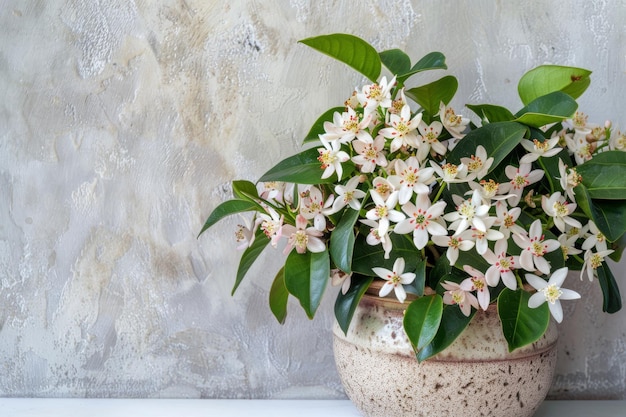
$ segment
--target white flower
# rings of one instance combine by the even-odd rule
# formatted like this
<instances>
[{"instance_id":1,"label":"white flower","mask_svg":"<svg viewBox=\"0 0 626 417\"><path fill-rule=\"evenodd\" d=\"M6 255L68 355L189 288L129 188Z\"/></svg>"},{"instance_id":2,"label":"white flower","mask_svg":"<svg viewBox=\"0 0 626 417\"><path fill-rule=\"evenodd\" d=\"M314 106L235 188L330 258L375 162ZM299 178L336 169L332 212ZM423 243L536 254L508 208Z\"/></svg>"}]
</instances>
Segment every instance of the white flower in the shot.
<instances>
[{"instance_id":1,"label":"white flower","mask_svg":"<svg viewBox=\"0 0 626 417\"><path fill-rule=\"evenodd\" d=\"M348 291L350 287L351 283L351 279L352 273L347 273L339 269L331 269L331 286L337 286L341 285L341 292L345 295Z\"/></svg>"},{"instance_id":2,"label":"white flower","mask_svg":"<svg viewBox=\"0 0 626 417\"><path fill-rule=\"evenodd\" d=\"M467 125L469 124L470 120L461 116L456 114L453 108L447 106L441 101L438 114L444 127L454 138L459 139L463 138L465 135L461 133L465 130Z\"/></svg>"},{"instance_id":3,"label":"white flower","mask_svg":"<svg viewBox=\"0 0 626 417\"><path fill-rule=\"evenodd\" d=\"M504 234L496 230L491 229L497 218L491 217L487 217L482 220L484 221L486 227L486 231L481 231L473 227L471 229L472 233L472 237L475 242L476 250L478 254L483 255L488 249L488 241L496 241L504 239Z\"/></svg>"},{"instance_id":4,"label":"white flower","mask_svg":"<svg viewBox=\"0 0 626 417\"><path fill-rule=\"evenodd\" d=\"M493 163L494 159L493 157L487 158L487 154L485 149L482 145L478 145L475 154L470 157L464 157L459 160L468 168L468 178L475 178L479 180L481 179L488 173L489 169Z\"/></svg>"},{"instance_id":5,"label":"white flower","mask_svg":"<svg viewBox=\"0 0 626 417\"><path fill-rule=\"evenodd\" d=\"M432 159L430 163L441 180L447 184L454 183L466 182L467 171L467 167L463 164L457 165L450 163L446 163L441 166L434 161Z\"/></svg>"},{"instance_id":6,"label":"white flower","mask_svg":"<svg viewBox=\"0 0 626 417\"><path fill-rule=\"evenodd\" d=\"M609 141L609 147L611 150L615 150L626 151L626 134L622 133L618 131L616 134L612 135Z\"/></svg>"},{"instance_id":7,"label":"white flower","mask_svg":"<svg viewBox=\"0 0 626 417\"><path fill-rule=\"evenodd\" d=\"M430 200L426 194L419 194L415 204L408 202L402 206L402 210L408 217L397 224L394 229L394 233L403 234L413 232L413 241L417 249L421 250L425 247L429 240L430 235L446 236L447 232L446 228L438 222L441 215L445 210L446 202L440 201L431 206Z\"/></svg>"},{"instance_id":8,"label":"white flower","mask_svg":"<svg viewBox=\"0 0 626 417\"><path fill-rule=\"evenodd\" d=\"M265 200L274 200L278 202L283 202L283 196L286 186L285 182L273 181L268 182L259 182L256 187L260 197Z\"/></svg>"},{"instance_id":9,"label":"white flower","mask_svg":"<svg viewBox=\"0 0 626 417\"><path fill-rule=\"evenodd\" d=\"M455 235L458 235L471 226L482 232L487 232L487 227L484 220L488 214L489 206L482 204L482 199L475 189L470 199L465 200L455 195L453 199L457 205L456 211L445 214L443 218L447 221L452 222L449 227L451 230L455 230Z\"/></svg>"},{"instance_id":10,"label":"white flower","mask_svg":"<svg viewBox=\"0 0 626 417\"><path fill-rule=\"evenodd\" d=\"M614 250L607 250L596 252L590 250L586 250L584 257L584 261L580 276L582 280L582 278L584 273L586 272L589 280L592 281L596 274L596 270L603 264L604 258L614 252Z\"/></svg>"},{"instance_id":11,"label":"white flower","mask_svg":"<svg viewBox=\"0 0 626 417\"><path fill-rule=\"evenodd\" d=\"M246 218L242 216L240 216L243 222L237 225L237 230L235 233L236 240L238 244L237 250L242 250L247 248L251 246L255 239L255 233L258 223L256 222L252 222Z\"/></svg>"},{"instance_id":12,"label":"white flower","mask_svg":"<svg viewBox=\"0 0 626 417\"><path fill-rule=\"evenodd\" d=\"M580 228L583 225L578 221L568 215L573 213L577 206L576 203L567 202L560 192L556 192L548 198L544 195L542 198L542 207L545 213L552 217L555 225L559 231L564 232L566 223L571 226Z\"/></svg>"},{"instance_id":13,"label":"white flower","mask_svg":"<svg viewBox=\"0 0 626 417\"><path fill-rule=\"evenodd\" d=\"M307 221L304 216L299 214L296 218L296 226L288 224L283 225L282 235L288 238L288 242L283 253L287 254L295 247L297 252L301 254L305 253L307 249L311 252L322 252L326 249L326 245L320 238L324 234L314 227L307 227Z\"/></svg>"},{"instance_id":14,"label":"white flower","mask_svg":"<svg viewBox=\"0 0 626 417\"><path fill-rule=\"evenodd\" d=\"M498 230L502 233L507 240L510 237L511 233L518 234L526 234L525 229L520 226L516 223L521 213L521 208L515 207L508 210L506 203L499 201L496 204L496 218L497 216L496 224L500 226Z\"/></svg>"},{"instance_id":15,"label":"white flower","mask_svg":"<svg viewBox=\"0 0 626 417\"><path fill-rule=\"evenodd\" d=\"M421 143L418 148L418 160L423 161L429 153L431 149L439 155L445 155L447 150L446 146L439 141L438 138L442 131L443 125L438 121L433 121L430 125L426 125L423 121L419 124L418 129L421 135Z\"/></svg>"},{"instance_id":16,"label":"white flower","mask_svg":"<svg viewBox=\"0 0 626 417\"><path fill-rule=\"evenodd\" d=\"M399 204L406 204L414 194L428 194L430 190L427 184L431 182L434 171L434 169L429 167L420 168L419 160L415 157L411 156L405 161L401 159L396 160L395 167L397 175L393 175L388 178L390 182L399 184Z\"/></svg>"},{"instance_id":17,"label":"white flower","mask_svg":"<svg viewBox=\"0 0 626 417\"><path fill-rule=\"evenodd\" d=\"M469 291L476 291L476 296L478 303L483 310L487 310L490 303L490 295L487 281L484 274L480 271L468 265L464 265L463 269L471 276L460 283L460 287L462 290Z\"/></svg>"},{"instance_id":18,"label":"white flower","mask_svg":"<svg viewBox=\"0 0 626 417\"><path fill-rule=\"evenodd\" d=\"M488 285L494 287L498 285L501 278L505 286L512 290L516 290L517 286L517 281L512 271L519 263L519 257L517 256L507 255L508 243L506 239L501 239L495 243L494 252L487 250L483 255L484 259L490 263L490 267L486 270L485 277Z\"/></svg>"},{"instance_id":19,"label":"white flower","mask_svg":"<svg viewBox=\"0 0 626 417\"><path fill-rule=\"evenodd\" d=\"M591 129L585 129L576 129L573 136L569 134L565 135L566 144L570 152L572 152L574 156L577 166L592 158L592 147L590 143L586 141L587 135L591 134Z\"/></svg>"},{"instance_id":20,"label":"white flower","mask_svg":"<svg viewBox=\"0 0 626 417\"><path fill-rule=\"evenodd\" d=\"M555 271L547 283L544 279L532 274L526 274L525 277L527 282L538 291L530 297L527 304L531 308L536 308L547 301L549 309L551 314L558 323L562 322L563 312L560 300L571 300L580 298L580 294L572 290L561 288L569 270L566 266Z\"/></svg>"},{"instance_id":21,"label":"white flower","mask_svg":"<svg viewBox=\"0 0 626 417\"><path fill-rule=\"evenodd\" d=\"M559 136L555 136L540 143L536 138L531 141L526 139L522 139L521 144L529 153L525 155L520 159L520 163L530 163L536 161L540 157L550 157L555 155L561 151L561 147L555 147L559 140Z\"/></svg>"},{"instance_id":22,"label":"white flower","mask_svg":"<svg viewBox=\"0 0 626 417\"><path fill-rule=\"evenodd\" d=\"M422 118L422 113L419 113L411 119L411 114L409 106L405 105L402 109L400 115L392 114L389 117L389 123L390 127L384 128L379 131L379 134L387 138L392 140L390 144L390 151L394 152L403 147L408 146L414 148L418 148L418 138L416 130Z\"/></svg>"},{"instance_id":23,"label":"white flower","mask_svg":"<svg viewBox=\"0 0 626 417\"><path fill-rule=\"evenodd\" d=\"M389 236L389 232L382 234L379 233L379 226L378 222L371 220L365 219L361 219L360 222L370 227L370 231L366 238L366 243L371 246L375 246L381 244L384 251L384 259L389 259L389 255L392 249L392 242Z\"/></svg>"},{"instance_id":24,"label":"white flower","mask_svg":"<svg viewBox=\"0 0 626 417\"><path fill-rule=\"evenodd\" d=\"M577 173L575 168L568 169L567 165L560 159L558 164L560 176L559 179L561 187L563 188L571 201L575 201L575 197L574 188L582 181L582 177Z\"/></svg>"},{"instance_id":25,"label":"white flower","mask_svg":"<svg viewBox=\"0 0 626 417\"><path fill-rule=\"evenodd\" d=\"M386 234L389 229L390 223L391 222L397 223L405 218L404 214L396 210L395 207L398 201L398 193L396 190L388 196L386 200L377 192L371 189L370 194L376 206L368 211L366 214L366 218L370 220L377 220L379 223L379 228L378 232L381 236Z\"/></svg>"},{"instance_id":26,"label":"white flower","mask_svg":"<svg viewBox=\"0 0 626 417\"><path fill-rule=\"evenodd\" d=\"M564 259L567 260L570 255L574 255L582 253L582 250L575 247L575 243L578 238L578 235L571 236L566 233L562 233L564 234L559 235L557 239L561 246L561 249L563 253Z\"/></svg>"},{"instance_id":27,"label":"white flower","mask_svg":"<svg viewBox=\"0 0 626 417\"><path fill-rule=\"evenodd\" d=\"M446 304L451 305L458 304L464 316L469 316L471 312L471 307L478 309L479 307L478 300L469 290L461 288L459 284L449 281L445 281L444 283L440 283L445 290L443 297L443 302Z\"/></svg>"},{"instance_id":28,"label":"white flower","mask_svg":"<svg viewBox=\"0 0 626 417\"><path fill-rule=\"evenodd\" d=\"M513 166L507 166L505 169L505 174L510 180L510 182L501 184L501 192L512 194L510 201L512 206L517 206L521 198L524 188L531 184L535 183L541 179L544 175L544 171L540 169L531 171L531 163L523 163L517 168Z\"/></svg>"},{"instance_id":29,"label":"white flower","mask_svg":"<svg viewBox=\"0 0 626 417\"><path fill-rule=\"evenodd\" d=\"M363 173L373 173L377 166L385 167L388 163L384 152L385 138L379 134L374 141L370 143L366 143L356 140L352 142L352 148L359 154L352 157L352 161L356 164L361 166L360 171Z\"/></svg>"},{"instance_id":30,"label":"white flower","mask_svg":"<svg viewBox=\"0 0 626 417\"><path fill-rule=\"evenodd\" d=\"M441 247L447 247L446 256L449 261L450 265L454 265L458 259L459 251L467 251L474 247L475 243L471 238L472 233L469 229L459 235L445 236L433 235L431 238L435 244Z\"/></svg>"},{"instance_id":31,"label":"white flower","mask_svg":"<svg viewBox=\"0 0 626 417\"><path fill-rule=\"evenodd\" d=\"M388 83L387 78L383 76L380 82L369 85L363 86L362 91L357 93L357 98L364 108L364 115L367 116L375 112L378 106L385 108L390 108L392 104L391 95L391 89L396 85L396 79L395 75Z\"/></svg>"},{"instance_id":32,"label":"white flower","mask_svg":"<svg viewBox=\"0 0 626 417\"><path fill-rule=\"evenodd\" d=\"M336 111L333 117L333 123L329 122L324 122L323 126L326 133L319 136L322 139L331 142L347 143L356 138L365 143L372 142L372 138L369 132L366 130L371 121L371 116L367 116L359 120L359 116L352 107L348 107L346 112L340 114Z\"/></svg>"},{"instance_id":33,"label":"white flower","mask_svg":"<svg viewBox=\"0 0 626 417\"><path fill-rule=\"evenodd\" d=\"M337 195L334 200L332 212L335 213L339 211L347 205L351 207L354 210L360 210L361 206L361 199L365 197L366 193L363 191L357 188L360 182L359 176L351 178L345 185L337 184L334 189Z\"/></svg>"},{"instance_id":34,"label":"white flower","mask_svg":"<svg viewBox=\"0 0 626 417\"><path fill-rule=\"evenodd\" d=\"M526 270L531 272L537 270L545 274L550 274L550 265L544 257L546 253L551 252L561 247L560 243L554 239L545 240L545 236L543 234L541 221L538 219L531 224L528 235L514 234L513 239L518 246L522 249L519 259L520 265Z\"/></svg>"},{"instance_id":35,"label":"white flower","mask_svg":"<svg viewBox=\"0 0 626 417\"><path fill-rule=\"evenodd\" d=\"M588 224L589 234L585 236L585 240L581 246L583 250L588 250L594 248L598 251L607 251L607 245L606 238L602 232L600 231L592 220L589 220Z\"/></svg>"},{"instance_id":36,"label":"white flower","mask_svg":"<svg viewBox=\"0 0 626 417\"><path fill-rule=\"evenodd\" d=\"M300 203L300 212L307 220L314 219L314 226L320 231L324 231L326 228L326 216L332 212L332 206L334 198L332 195L324 202L322 193L316 186L310 186L300 193L301 200Z\"/></svg>"},{"instance_id":37,"label":"white flower","mask_svg":"<svg viewBox=\"0 0 626 417\"><path fill-rule=\"evenodd\" d=\"M387 281L385 283L381 288L379 294L380 297L384 297L394 290L397 298L400 302L404 302L406 298L406 292L403 285L409 284L413 282L416 276L416 273L404 272L405 264L404 258L397 258L394 263L392 271L381 267L376 267L372 268L373 272L381 278Z\"/></svg>"},{"instance_id":38,"label":"white flower","mask_svg":"<svg viewBox=\"0 0 626 417\"><path fill-rule=\"evenodd\" d=\"M257 221L260 228L263 232L270 240L271 245L276 248L278 241L282 235L283 216L279 215L275 210L270 207L265 207L265 210L270 214L263 213L259 213Z\"/></svg>"},{"instance_id":39,"label":"white flower","mask_svg":"<svg viewBox=\"0 0 626 417\"><path fill-rule=\"evenodd\" d=\"M340 182L343 172L341 163L348 161L350 157L346 152L341 150L341 145L338 141L328 142L320 136L320 140L324 146L324 148L318 148L319 155L318 160L321 164L321 168L325 170L320 178L324 179L329 178L335 171Z\"/></svg>"}]
</instances>

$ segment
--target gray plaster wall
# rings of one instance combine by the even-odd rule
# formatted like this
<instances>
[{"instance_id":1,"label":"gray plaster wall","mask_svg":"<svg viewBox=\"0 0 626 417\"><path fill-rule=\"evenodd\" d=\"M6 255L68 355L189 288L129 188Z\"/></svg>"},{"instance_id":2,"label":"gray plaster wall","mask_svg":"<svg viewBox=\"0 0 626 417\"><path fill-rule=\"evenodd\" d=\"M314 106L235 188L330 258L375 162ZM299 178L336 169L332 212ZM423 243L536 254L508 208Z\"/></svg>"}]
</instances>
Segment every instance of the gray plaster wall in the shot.
<instances>
[{"instance_id":1,"label":"gray plaster wall","mask_svg":"<svg viewBox=\"0 0 626 417\"><path fill-rule=\"evenodd\" d=\"M517 108L516 81L528 68L545 62L585 67L594 70L592 87L581 100L581 109L599 122L609 119L626 128L626 11L624 1L455 1L209 0L0 0L0 395L58 397L309 398L344 398L330 351L333 294L327 295L315 320L309 321L293 301L284 327L276 323L267 306L268 288L280 265L274 256L264 256L233 298L230 294L239 257L232 237L238 218L226 220L199 239L195 238L211 209L230 196L230 179L255 179L277 161L297 151L310 125L322 111L343 101L363 80L347 68L297 43L300 38L333 32L348 32L364 37L379 49L400 47L415 59L435 49L446 54L450 70L461 84L454 106L460 112L465 103L490 102ZM554 398L626 398L626 312L609 317L600 312L601 294L595 285L574 280L573 286L585 295L581 302L567 303L566 320L561 326L558 372L550 395ZM625 261L615 266L614 273L624 285Z\"/></svg>"}]
</instances>

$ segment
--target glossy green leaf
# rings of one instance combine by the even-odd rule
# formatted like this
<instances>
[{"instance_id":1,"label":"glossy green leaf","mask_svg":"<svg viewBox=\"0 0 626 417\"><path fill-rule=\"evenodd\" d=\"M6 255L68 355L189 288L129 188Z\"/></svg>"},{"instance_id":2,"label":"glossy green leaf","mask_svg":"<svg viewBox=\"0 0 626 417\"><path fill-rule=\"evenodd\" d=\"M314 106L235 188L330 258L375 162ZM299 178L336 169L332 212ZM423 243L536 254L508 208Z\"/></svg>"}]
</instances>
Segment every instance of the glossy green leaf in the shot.
<instances>
[{"instance_id":1,"label":"glossy green leaf","mask_svg":"<svg viewBox=\"0 0 626 417\"><path fill-rule=\"evenodd\" d=\"M380 75L382 65L378 52L368 43L362 39L348 34L336 33L308 38L298 41L312 48L348 65L362 74L375 83Z\"/></svg>"},{"instance_id":2,"label":"glossy green leaf","mask_svg":"<svg viewBox=\"0 0 626 417\"><path fill-rule=\"evenodd\" d=\"M534 127L540 127L545 125L562 121L572 116L575 112L578 106L575 100L567 94L559 91L555 91L546 95L536 98L517 113L515 121Z\"/></svg>"},{"instance_id":3,"label":"glossy green leaf","mask_svg":"<svg viewBox=\"0 0 626 417\"><path fill-rule=\"evenodd\" d=\"M445 62L445 57L442 53L438 52L431 52L426 55L419 60L409 71L397 77L399 82L403 83L409 78L413 75L425 71L439 69L447 69L447 66Z\"/></svg>"},{"instance_id":4,"label":"glossy green leaf","mask_svg":"<svg viewBox=\"0 0 626 417\"><path fill-rule=\"evenodd\" d=\"M540 338L546 331L550 320L550 312L546 302L536 308L531 308L527 305L531 294L523 290L519 289L515 291L505 288L499 295L497 304L498 308L498 313L501 323L504 336L507 341L510 353L516 349L534 342Z\"/></svg>"},{"instance_id":5,"label":"glossy green leaf","mask_svg":"<svg viewBox=\"0 0 626 417\"><path fill-rule=\"evenodd\" d=\"M338 324L344 333L347 333L349 326L357 306L374 278L372 277L353 276L349 290L344 295L340 290L337 296L334 307L335 316Z\"/></svg>"},{"instance_id":6,"label":"glossy green leaf","mask_svg":"<svg viewBox=\"0 0 626 417\"><path fill-rule=\"evenodd\" d=\"M406 309L403 321L403 326L408 337L415 351L418 352L433 340L439 328L443 312L443 300L441 296L437 294L416 298Z\"/></svg>"},{"instance_id":7,"label":"glossy green leaf","mask_svg":"<svg viewBox=\"0 0 626 417\"><path fill-rule=\"evenodd\" d=\"M623 215L626 211L626 200L592 200L584 184L580 184L574 188L575 198L579 208L591 219L610 242L616 241L626 233L626 216Z\"/></svg>"},{"instance_id":8,"label":"glossy green leaf","mask_svg":"<svg viewBox=\"0 0 626 417\"><path fill-rule=\"evenodd\" d=\"M352 272L352 262L355 240L355 234L354 227L358 219L359 211L350 208L346 208L340 220L333 231L330 238L330 255L336 267L347 273Z\"/></svg>"},{"instance_id":9,"label":"glossy green leaf","mask_svg":"<svg viewBox=\"0 0 626 417\"><path fill-rule=\"evenodd\" d=\"M416 269L413 271L416 275L414 280L409 284L404 285L407 292L412 293L418 296L423 296L426 283L427 273L426 269L427 265L427 260L420 254L417 261Z\"/></svg>"},{"instance_id":10,"label":"glossy green leaf","mask_svg":"<svg viewBox=\"0 0 626 417\"><path fill-rule=\"evenodd\" d=\"M477 145L482 145L486 150L488 157L493 157L494 161L489 171L491 171L498 166L503 159L509 155L520 142L526 132L526 128L521 124L513 122L497 122L485 125L477 129L470 131L455 147L451 152L448 160L455 164L460 164L460 157L465 157L476 154Z\"/></svg>"},{"instance_id":11,"label":"glossy green leaf","mask_svg":"<svg viewBox=\"0 0 626 417\"><path fill-rule=\"evenodd\" d=\"M250 268L263 251L270 241L265 235L262 230L258 229L255 234L255 239L251 245L247 248L246 248L241 257L236 276L236 280L231 293L234 294Z\"/></svg>"},{"instance_id":12,"label":"glossy green leaf","mask_svg":"<svg viewBox=\"0 0 626 417\"><path fill-rule=\"evenodd\" d=\"M607 151L596 155L590 160L576 167L576 171L582 177L582 181L589 195L593 199L618 200L626 200L626 152L620 151Z\"/></svg>"},{"instance_id":13,"label":"glossy green leaf","mask_svg":"<svg viewBox=\"0 0 626 417\"><path fill-rule=\"evenodd\" d=\"M256 203L251 201L235 199L232 199L224 202L217 206L209 216L206 221L198 236L202 235L201 234L220 220L230 215L242 212L255 211L260 211L261 207Z\"/></svg>"},{"instance_id":14,"label":"glossy green leaf","mask_svg":"<svg viewBox=\"0 0 626 417\"><path fill-rule=\"evenodd\" d=\"M468 325L475 314L475 310L472 310L469 316L465 316L457 305L446 305L443 309L441 321L437 332L431 342L425 346L417 354L417 358L419 362L424 361L439 353L452 344Z\"/></svg>"},{"instance_id":15,"label":"glossy green leaf","mask_svg":"<svg viewBox=\"0 0 626 417\"><path fill-rule=\"evenodd\" d=\"M314 123L304 139L303 143L319 142L319 135L325 133L324 122L333 122L334 115L335 111L341 114L346 110L344 106L340 107L335 107L328 110L321 115Z\"/></svg>"},{"instance_id":16,"label":"glossy green leaf","mask_svg":"<svg viewBox=\"0 0 626 417\"><path fill-rule=\"evenodd\" d=\"M458 80L453 76L446 76L442 78L426 85L410 89L405 92L407 96L417 102L424 110L433 115L439 112L440 103L448 104L454 96L458 87Z\"/></svg>"},{"instance_id":17,"label":"glossy green leaf","mask_svg":"<svg viewBox=\"0 0 626 417\"><path fill-rule=\"evenodd\" d=\"M294 248L287 257L284 268L285 282L286 287L290 294L297 298L308 317L312 320L318 307L330 276L330 266L328 250L318 253L307 252L300 255Z\"/></svg>"},{"instance_id":18,"label":"glossy green leaf","mask_svg":"<svg viewBox=\"0 0 626 417\"><path fill-rule=\"evenodd\" d=\"M263 182L272 181L279 181L303 184L329 184L337 181L337 177L335 173L326 179L320 179L323 172L321 164L318 160L319 153L316 147L286 158L262 175L259 181ZM341 165L344 167L344 178L354 170L354 164L349 161Z\"/></svg>"},{"instance_id":19,"label":"glossy green leaf","mask_svg":"<svg viewBox=\"0 0 626 417\"><path fill-rule=\"evenodd\" d=\"M278 273L275 278L270 289L269 300L270 309L280 324L284 324L287 314L288 298L289 294L285 285L284 276L284 266Z\"/></svg>"},{"instance_id":20,"label":"glossy green leaf","mask_svg":"<svg viewBox=\"0 0 626 417\"><path fill-rule=\"evenodd\" d=\"M245 180L237 180L232 182L233 194L238 198L244 200L250 200L258 198L258 192L256 186L252 182Z\"/></svg>"},{"instance_id":21,"label":"glossy green leaf","mask_svg":"<svg viewBox=\"0 0 626 417\"><path fill-rule=\"evenodd\" d=\"M469 104L465 105L476 114L483 122L483 124L487 123L502 122L511 121L515 119L515 116L507 109L503 107L495 105L488 104L474 105Z\"/></svg>"},{"instance_id":22,"label":"glossy green leaf","mask_svg":"<svg viewBox=\"0 0 626 417\"><path fill-rule=\"evenodd\" d=\"M383 51L379 53L382 63L392 74L399 75L407 73L411 68L410 57L400 49L393 49L389 50Z\"/></svg>"},{"instance_id":23,"label":"glossy green leaf","mask_svg":"<svg viewBox=\"0 0 626 417\"><path fill-rule=\"evenodd\" d=\"M518 84L518 92L523 103L528 104L537 98L556 91L561 91L576 99L583 93L590 84L590 76L591 72L585 69L572 67L553 65L544 65L532 69L522 76Z\"/></svg>"},{"instance_id":24,"label":"glossy green leaf","mask_svg":"<svg viewBox=\"0 0 626 417\"><path fill-rule=\"evenodd\" d=\"M603 295L603 311L609 313L614 313L622 309L622 302L619 287L608 265L605 263L596 269L598 279Z\"/></svg>"}]
</instances>

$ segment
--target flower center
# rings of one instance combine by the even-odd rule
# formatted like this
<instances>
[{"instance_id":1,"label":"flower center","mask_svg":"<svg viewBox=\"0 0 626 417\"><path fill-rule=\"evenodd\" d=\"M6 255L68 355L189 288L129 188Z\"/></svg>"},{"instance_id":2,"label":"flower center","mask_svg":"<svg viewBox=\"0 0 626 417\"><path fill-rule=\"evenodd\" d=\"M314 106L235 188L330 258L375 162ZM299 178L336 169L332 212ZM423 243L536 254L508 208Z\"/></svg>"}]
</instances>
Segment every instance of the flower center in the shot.
<instances>
[{"instance_id":1,"label":"flower center","mask_svg":"<svg viewBox=\"0 0 626 417\"><path fill-rule=\"evenodd\" d=\"M306 248L308 240L308 236L305 232L304 230L299 230L294 233L293 238L294 243L296 247L302 249Z\"/></svg>"},{"instance_id":2,"label":"flower center","mask_svg":"<svg viewBox=\"0 0 626 417\"><path fill-rule=\"evenodd\" d=\"M504 221L503 222L505 227L510 228L515 224L515 223L512 216L509 214L508 214L504 217Z\"/></svg>"},{"instance_id":3,"label":"flower center","mask_svg":"<svg viewBox=\"0 0 626 417\"><path fill-rule=\"evenodd\" d=\"M567 204L557 201L553 204L553 209L555 213L555 216L559 217L563 217L569 214L569 212L567 208Z\"/></svg>"},{"instance_id":4,"label":"flower center","mask_svg":"<svg viewBox=\"0 0 626 417\"><path fill-rule=\"evenodd\" d=\"M425 135L424 134L424 138L427 142L432 144L433 143L437 141L437 135L434 130L433 128L429 127Z\"/></svg>"},{"instance_id":5,"label":"flower center","mask_svg":"<svg viewBox=\"0 0 626 417\"><path fill-rule=\"evenodd\" d=\"M519 189L523 188L529 184L529 183L524 175L519 175L518 173L511 181L511 182L515 189Z\"/></svg>"},{"instance_id":6,"label":"flower center","mask_svg":"<svg viewBox=\"0 0 626 417\"><path fill-rule=\"evenodd\" d=\"M590 264L594 270L601 266L603 262L603 258L599 255L596 253L594 253L590 258Z\"/></svg>"},{"instance_id":7,"label":"flower center","mask_svg":"<svg viewBox=\"0 0 626 417\"><path fill-rule=\"evenodd\" d=\"M319 153L318 161L322 164L320 168L324 169L336 162L337 158L330 150L320 150Z\"/></svg>"},{"instance_id":8,"label":"flower center","mask_svg":"<svg viewBox=\"0 0 626 417\"><path fill-rule=\"evenodd\" d=\"M480 157L478 157L474 155L472 155L468 164L468 168L470 172L472 172L480 170L483 166L483 162Z\"/></svg>"},{"instance_id":9,"label":"flower center","mask_svg":"<svg viewBox=\"0 0 626 417\"><path fill-rule=\"evenodd\" d=\"M505 272L510 270L513 263L512 259L504 257L499 260L499 264L500 270L501 272Z\"/></svg>"},{"instance_id":10,"label":"flower center","mask_svg":"<svg viewBox=\"0 0 626 417\"><path fill-rule=\"evenodd\" d=\"M403 171L401 175L402 179L402 183L403 182L409 183L407 184L411 186L413 185L417 182L418 178L418 170L414 168L408 168Z\"/></svg>"},{"instance_id":11,"label":"flower center","mask_svg":"<svg viewBox=\"0 0 626 417\"><path fill-rule=\"evenodd\" d=\"M403 119L396 125L396 130L398 131L399 135L399 136L403 136L407 134L409 131L410 130L408 126Z\"/></svg>"},{"instance_id":12,"label":"flower center","mask_svg":"<svg viewBox=\"0 0 626 417\"><path fill-rule=\"evenodd\" d=\"M481 280L482 279L476 277L472 277L472 283L474 287L477 291L481 291L483 290L485 286L485 282Z\"/></svg>"},{"instance_id":13,"label":"flower center","mask_svg":"<svg viewBox=\"0 0 626 417\"><path fill-rule=\"evenodd\" d=\"M369 93L368 98L370 98L379 101L382 96L382 91L381 87L377 84L372 84L369 89Z\"/></svg>"},{"instance_id":14,"label":"flower center","mask_svg":"<svg viewBox=\"0 0 626 417\"><path fill-rule=\"evenodd\" d=\"M451 294L453 302L457 304L461 304L464 300L464 295L463 293L459 291L456 291Z\"/></svg>"},{"instance_id":15,"label":"flower center","mask_svg":"<svg viewBox=\"0 0 626 417\"><path fill-rule=\"evenodd\" d=\"M479 183L483 186L483 189L486 195L490 197L495 195L497 192L499 188L499 183L496 183L492 178L488 181L483 180Z\"/></svg>"},{"instance_id":16,"label":"flower center","mask_svg":"<svg viewBox=\"0 0 626 417\"><path fill-rule=\"evenodd\" d=\"M466 201L466 202L462 203L458 210L461 215L471 221L473 218L475 214L475 210L474 206Z\"/></svg>"},{"instance_id":17,"label":"flower center","mask_svg":"<svg viewBox=\"0 0 626 417\"><path fill-rule=\"evenodd\" d=\"M532 250L531 248L532 253L536 256L543 256L545 253L545 245L542 244L542 242L536 241L532 243Z\"/></svg>"},{"instance_id":18,"label":"flower center","mask_svg":"<svg viewBox=\"0 0 626 417\"><path fill-rule=\"evenodd\" d=\"M540 142L536 139L533 139L534 145L537 150L542 152L546 152L548 149L548 141Z\"/></svg>"},{"instance_id":19,"label":"flower center","mask_svg":"<svg viewBox=\"0 0 626 417\"><path fill-rule=\"evenodd\" d=\"M375 210L378 217L379 218L383 218L387 217L388 211L388 210L386 206L377 206Z\"/></svg>"},{"instance_id":20,"label":"flower center","mask_svg":"<svg viewBox=\"0 0 626 417\"><path fill-rule=\"evenodd\" d=\"M553 284L549 284L541 290L543 293L547 301L553 304L559 299L562 294L562 292L559 287Z\"/></svg>"},{"instance_id":21,"label":"flower center","mask_svg":"<svg viewBox=\"0 0 626 417\"><path fill-rule=\"evenodd\" d=\"M449 163L447 163L442 166L442 169L446 178L453 178L457 175L458 171L458 167L456 165Z\"/></svg>"}]
</instances>

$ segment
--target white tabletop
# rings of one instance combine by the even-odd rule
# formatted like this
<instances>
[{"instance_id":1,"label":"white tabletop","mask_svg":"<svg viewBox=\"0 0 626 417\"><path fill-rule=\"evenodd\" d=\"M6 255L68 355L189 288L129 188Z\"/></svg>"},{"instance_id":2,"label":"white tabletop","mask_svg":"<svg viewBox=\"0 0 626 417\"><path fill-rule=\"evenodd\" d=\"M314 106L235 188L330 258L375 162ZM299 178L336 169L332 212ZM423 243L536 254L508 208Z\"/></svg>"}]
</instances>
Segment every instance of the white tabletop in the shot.
<instances>
[{"instance_id":1,"label":"white tabletop","mask_svg":"<svg viewBox=\"0 0 626 417\"><path fill-rule=\"evenodd\" d=\"M0 415L15 417L114 417L121 416L144 417L237 417L242 416L269 417L324 417L328 416L339 417L360 417L359 413L349 400L181 400L159 399L32 399L0 398ZM626 401L546 401L534 417L562 416L573 417L626 417Z\"/></svg>"}]
</instances>

